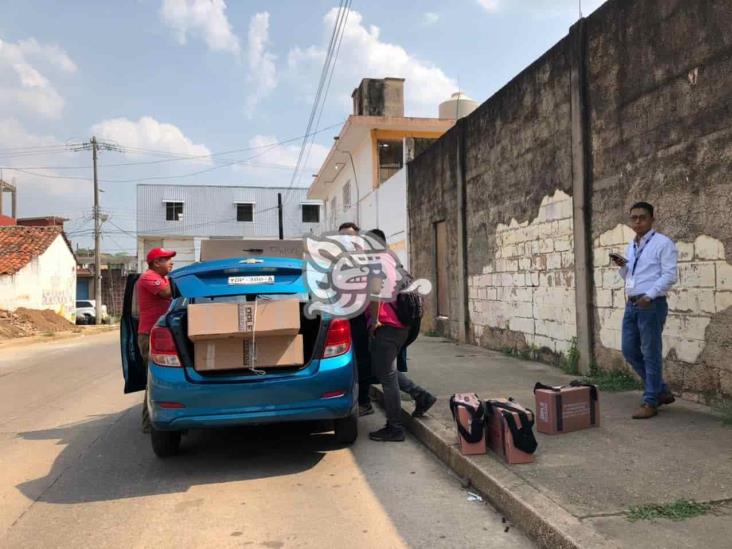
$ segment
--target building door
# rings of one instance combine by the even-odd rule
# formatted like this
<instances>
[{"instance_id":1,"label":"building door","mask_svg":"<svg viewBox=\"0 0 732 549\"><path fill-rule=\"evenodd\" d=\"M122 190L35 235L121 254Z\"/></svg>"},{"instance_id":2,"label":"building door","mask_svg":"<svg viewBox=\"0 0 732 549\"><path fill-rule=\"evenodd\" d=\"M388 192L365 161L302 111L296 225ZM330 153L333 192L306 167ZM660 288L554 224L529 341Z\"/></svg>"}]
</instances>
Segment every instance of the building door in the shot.
<instances>
[{"instance_id":1,"label":"building door","mask_svg":"<svg viewBox=\"0 0 732 549\"><path fill-rule=\"evenodd\" d=\"M76 286L76 300L89 300L89 279L85 278L78 278Z\"/></svg>"},{"instance_id":2,"label":"building door","mask_svg":"<svg viewBox=\"0 0 732 549\"><path fill-rule=\"evenodd\" d=\"M447 230L445 221L435 223L435 249L436 271L437 289L436 287L437 316L449 317L448 270L447 237Z\"/></svg>"}]
</instances>

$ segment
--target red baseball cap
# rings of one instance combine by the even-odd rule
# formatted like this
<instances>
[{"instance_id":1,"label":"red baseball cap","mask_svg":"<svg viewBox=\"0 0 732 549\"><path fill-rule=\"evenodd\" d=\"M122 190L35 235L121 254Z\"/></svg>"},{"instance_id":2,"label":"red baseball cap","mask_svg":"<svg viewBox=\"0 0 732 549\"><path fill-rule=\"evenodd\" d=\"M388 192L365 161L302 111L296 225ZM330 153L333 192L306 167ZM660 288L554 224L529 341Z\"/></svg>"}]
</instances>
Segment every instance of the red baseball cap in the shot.
<instances>
[{"instance_id":1,"label":"red baseball cap","mask_svg":"<svg viewBox=\"0 0 732 549\"><path fill-rule=\"evenodd\" d=\"M147 255L147 262L150 263L157 259L164 258L171 258L176 256L176 252L159 247L150 250Z\"/></svg>"}]
</instances>

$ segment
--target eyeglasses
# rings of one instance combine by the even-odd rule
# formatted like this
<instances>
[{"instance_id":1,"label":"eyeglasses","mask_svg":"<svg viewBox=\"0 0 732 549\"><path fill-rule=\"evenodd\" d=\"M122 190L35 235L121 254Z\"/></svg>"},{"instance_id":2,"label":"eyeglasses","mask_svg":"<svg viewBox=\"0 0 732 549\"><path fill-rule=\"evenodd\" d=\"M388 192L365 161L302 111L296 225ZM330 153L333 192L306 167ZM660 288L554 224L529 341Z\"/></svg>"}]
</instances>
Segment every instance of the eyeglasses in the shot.
<instances>
[{"instance_id":1,"label":"eyeglasses","mask_svg":"<svg viewBox=\"0 0 732 549\"><path fill-rule=\"evenodd\" d=\"M644 221L651 218L650 217L650 216L646 214L641 214L643 215L632 215L628 218L633 222L638 221Z\"/></svg>"}]
</instances>

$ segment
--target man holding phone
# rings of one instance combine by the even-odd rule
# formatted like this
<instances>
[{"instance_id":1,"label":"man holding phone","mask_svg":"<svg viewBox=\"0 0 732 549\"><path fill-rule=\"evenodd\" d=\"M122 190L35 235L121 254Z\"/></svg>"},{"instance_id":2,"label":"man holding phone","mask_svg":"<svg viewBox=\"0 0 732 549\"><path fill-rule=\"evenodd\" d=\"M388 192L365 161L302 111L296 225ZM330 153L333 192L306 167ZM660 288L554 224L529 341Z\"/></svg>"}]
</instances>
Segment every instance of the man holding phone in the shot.
<instances>
[{"instance_id":1,"label":"man holding phone","mask_svg":"<svg viewBox=\"0 0 732 549\"><path fill-rule=\"evenodd\" d=\"M620 269L620 275L624 279L627 299L622 327L622 353L644 382L643 403L633 415L633 419L646 419L656 416L659 405L672 403L675 399L663 379L662 368L662 333L668 311L666 294L677 279L677 250L672 240L653 229L654 220L654 207L646 202L638 202L631 207L630 214L631 227L637 235L626 247L626 259L617 254L610 254L611 259Z\"/></svg>"}]
</instances>

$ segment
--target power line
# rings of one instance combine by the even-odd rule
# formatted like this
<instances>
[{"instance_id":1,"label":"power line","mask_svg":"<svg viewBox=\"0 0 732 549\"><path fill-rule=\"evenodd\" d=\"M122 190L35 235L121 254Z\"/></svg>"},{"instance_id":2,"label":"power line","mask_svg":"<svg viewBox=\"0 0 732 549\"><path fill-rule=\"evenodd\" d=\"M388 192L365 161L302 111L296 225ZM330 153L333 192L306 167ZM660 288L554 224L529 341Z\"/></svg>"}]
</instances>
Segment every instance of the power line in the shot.
<instances>
[{"instance_id":1,"label":"power line","mask_svg":"<svg viewBox=\"0 0 732 549\"><path fill-rule=\"evenodd\" d=\"M308 121L307 128L305 134L306 136L310 134L318 111L325 84L333 67L334 54L336 50L336 43L343 24L347 12L345 11L350 4L350 0L341 0L336 19L325 58L313 104ZM295 168L288 188L292 188L296 182L303 160L308 141L307 136L302 141Z\"/></svg>"},{"instance_id":2,"label":"power line","mask_svg":"<svg viewBox=\"0 0 732 549\"><path fill-rule=\"evenodd\" d=\"M174 158L168 158L160 160L116 163L112 164L99 164L99 167L115 167L145 165L153 165L174 162L203 159L256 150L264 149L269 150L316 134L321 133L342 125L342 121L317 131L312 134L294 137L268 144L228 150L202 155L187 155L172 153L164 153L169 154ZM19 170L46 169L62 170L63 169L89 169L89 165L82 166L24 166L16 168L6 168ZM115 142L114 145L120 148L126 153L140 151L151 153L163 153L163 151L156 151L128 146ZM68 152L68 149L64 148L61 152ZM285 166L290 170L293 166Z\"/></svg>"},{"instance_id":3,"label":"power line","mask_svg":"<svg viewBox=\"0 0 732 549\"><path fill-rule=\"evenodd\" d=\"M348 18L350 14L350 8L351 0L348 0L346 4L346 13L340 31L340 35L337 40L337 45L330 73L318 116L315 127L315 132L318 131L320 120L324 111L325 104L335 71L335 65L339 55L340 49ZM306 153L305 166L309 161L314 143L314 139L311 139L307 154ZM289 189L286 193L285 203L289 200L290 196Z\"/></svg>"}]
</instances>

